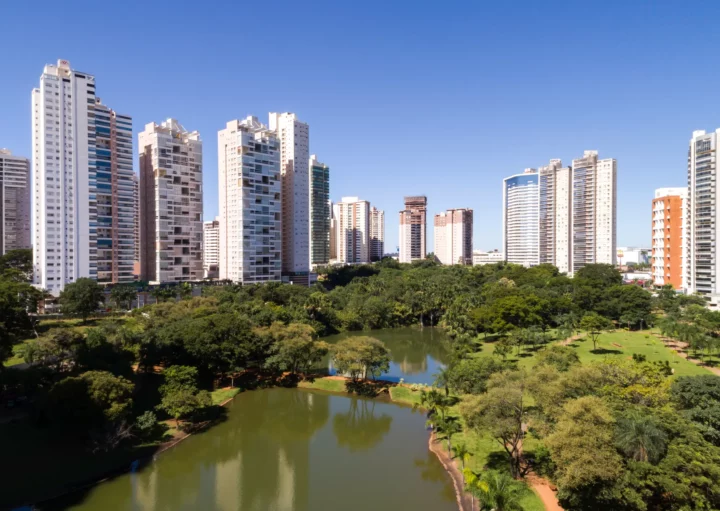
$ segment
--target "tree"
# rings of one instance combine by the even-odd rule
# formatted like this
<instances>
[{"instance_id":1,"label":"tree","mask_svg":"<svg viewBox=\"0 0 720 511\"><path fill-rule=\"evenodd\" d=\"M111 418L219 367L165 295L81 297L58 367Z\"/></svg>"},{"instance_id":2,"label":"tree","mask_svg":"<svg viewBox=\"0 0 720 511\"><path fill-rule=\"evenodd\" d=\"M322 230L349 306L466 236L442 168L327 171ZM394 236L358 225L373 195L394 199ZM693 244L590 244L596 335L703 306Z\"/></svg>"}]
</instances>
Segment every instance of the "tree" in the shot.
<instances>
[{"instance_id":1,"label":"tree","mask_svg":"<svg viewBox=\"0 0 720 511\"><path fill-rule=\"evenodd\" d=\"M622 285L622 276L618 270L609 264L588 264L576 271L573 280L578 285L587 285L598 288L606 288L615 285Z\"/></svg>"},{"instance_id":2,"label":"tree","mask_svg":"<svg viewBox=\"0 0 720 511\"><path fill-rule=\"evenodd\" d=\"M266 362L267 366L289 371L293 374L309 370L313 365L321 360L329 351L329 345L323 341L319 341L314 338L315 332L311 326L297 323L286 325L275 323L268 330L269 334L273 340L272 353Z\"/></svg>"},{"instance_id":3,"label":"tree","mask_svg":"<svg viewBox=\"0 0 720 511\"><path fill-rule=\"evenodd\" d=\"M177 426L179 426L179 420L186 418L192 419L202 410L212 405L212 399L210 395L207 391L196 392L190 389L181 387L164 393L160 404L157 408L167 412L175 421Z\"/></svg>"},{"instance_id":4,"label":"tree","mask_svg":"<svg viewBox=\"0 0 720 511\"><path fill-rule=\"evenodd\" d=\"M85 342L83 335L71 329L53 329L45 336L31 341L25 344L23 353L25 362L29 364L34 364L51 369L57 373L74 370Z\"/></svg>"},{"instance_id":5,"label":"tree","mask_svg":"<svg viewBox=\"0 0 720 511\"><path fill-rule=\"evenodd\" d=\"M467 426L482 434L488 434L500 444L507 454L511 472L514 477L521 477L521 447L524 434L523 425L525 416L524 385L525 375L520 371L495 374L491 376L486 394L469 398L461 403L460 412Z\"/></svg>"},{"instance_id":6,"label":"tree","mask_svg":"<svg viewBox=\"0 0 720 511\"><path fill-rule=\"evenodd\" d=\"M720 378L713 375L703 375L691 377L681 377L674 381L671 388L671 396L673 401L685 417L694 423L705 438L716 446L720 446Z\"/></svg>"},{"instance_id":7,"label":"tree","mask_svg":"<svg viewBox=\"0 0 720 511\"><path fill-rule=\"evenodd\" d=\"M32 249L14 249L12 250L8 250L4 255L0 256L0 275L8 271L18 272L26 283L32 281L33 265L33 260Z\"/></svg>"},{"instance_id":8,"label":"tree","mask_svg":"<svg viewBox=\"0 0 720 511\"><path fill-rule=\"evenodd\" d=\"M441 388L444 388L446 396L449 396L450 393L449 382L451 375L451 371L449 367L442 367L437 373L433 375L435 379L435 385Z\"/></svg>"},{"instance_id":9,"label":"tree","mask_svg":"<svg viewBox=\"0 0 720 511\"><path fill-rule=\"evenodd\" d=\"M656 463L665 451L667 436L652 417L634 411L629 413L624 417L618 420L616 430L616 445L628 456L637 461Z\"/></svg>"},{"instance_id":10,"label":"tree","mask_svg":"<svg viewBox=\"0 0 720 511\"><path fill-rule=\"evenodd\" d=\"M612 322L606 318L594 312L588 312L583 317L580 323L580 328L586 331L591 338L593 345L593 349L597 351L597 341L600 334L612 328Z\"/></svg>"},{"instance_id":11,"label":"tree","mask_svg":"<svg viewBox=\"0 0 720 511\"><path fill-rule=\"evenodd\" d=\"M168 394L182 390L187 390L194 394L197 390L197 383L198 373L197 368L188 366L174 365L166 369L163 374L165 382L159 389L162 395Z\"/></svg>"},{"instance_id":12,"label":"tree","mask_svg":"<svg viewBox=\"0 0 720 511\"><path fill-rule=\"evenodd\" d=\"M64 289L60 294L59 300L63 313L74 315L80 315L84 324L89 315L97 311L98 307L104 300L104 295L102 289L95 280L88 278L78 278L75 282L67 284Z\"/></svg>"},{"instance_id":13,"label":"tree","mask_svg":"<svg viewBox=\"0 0 720 511\"><path fill-rule=\"evenodd\" d=\"M488 470L479 475L468 469L464 469L464 477L469 490L478 501L480 511L523 511L522 500L528 493L527 487L522 483L515 480L509 475L503 472L492 470Z\"/></svg>"},{"instance_id":14,"label":"tree","mask_svg":"<svg viewBox=\"0 0 720 511\"><path fill-rule=\"evenodd\" d=\"M365 379L369 373L374 379L381 374L389 370L390 352L380 340L371 337L359 336L346 339L336 344L332 349L334 366L339 373L348 375L354 382L361 378Z\"/></svg>"},{"instance_id":15,"label":"tree","mask_svg":"<svg viewBox=\"0 0 720 511\"><path fill-rule=\"evenodd\" d=\"M118 309L122 309L127 310L131 308L132 301L137 297L137 292L134 286L125 284L126 285L117 285L112 288L110 294L110 298Z\"/></svg>"},{"instance_id":16,"label":"tree","mask_svg":"<svg viewBox=\"0 0 720 511\"><path fill-rule=\"evenodd\" d=\"M448 451L449 455L452 451L452 446L451 442L452 436L462 431L462 428L456 417L448 416L438 418L435 422L435 427L438 432L444 433L446 438Z\"/></svg>"},{"instance_id":17,"label":"tree","mask_svg":"<svg viewBox=\"0 0 720 511\"><path fill-rule=\"evenodd\" d=\"M492 374L502 371L506 365L491 356L481 355L476 357L462 359L458 362L451 364L448 369L447 382L450 389L460 394L483 394L487 389L488 380Z\"/></svg>"},{"instance_id":18,"label":"tree","mask_svg":"<svg viewBox=\"0 0 720 511\"><path fill-rule=\"evenodd\" d=\"M511 338L505 337L495 343L494 348L493 355L500 356L504 362L507 358L507 356L511 354L512 350Z\"/></svg>"},{"instance_id":19,"label":"tree","mask_svg":"<svg viewBox=\"0 0 720 511\"><path fill-rule=\"evenodd\" d=\"M580 363L579 357L574 349L568 346L564 346L557 344L555 344L538 353L535 359L535 365L537 366L548 365L554 367L559 371L563 372Z\"/></svg>"}]
</instances>

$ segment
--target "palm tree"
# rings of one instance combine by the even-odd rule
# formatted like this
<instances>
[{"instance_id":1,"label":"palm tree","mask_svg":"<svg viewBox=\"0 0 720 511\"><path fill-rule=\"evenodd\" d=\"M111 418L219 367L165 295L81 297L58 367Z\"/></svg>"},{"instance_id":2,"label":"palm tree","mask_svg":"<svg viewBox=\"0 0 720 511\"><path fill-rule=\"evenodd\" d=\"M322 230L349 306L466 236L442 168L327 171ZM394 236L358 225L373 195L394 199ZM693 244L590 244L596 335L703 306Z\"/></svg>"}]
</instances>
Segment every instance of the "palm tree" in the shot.
<instances>
[{"instance_id":1,"label":"palm tree","mask_svg":"<svg viewBox=\"0 0 720 511\"><path fill-rule=\"evenodd\" d=\"M447 446L449 455L452 451L452 447L451 440L453 435L461 432L462 429L456 417L449 416L447 417L443 417L437 420L436 421L436 430L441 433L444 433L447 441Z\"/></svg>"},{"instance_id":2,"label":"palm tree","mask_svg":"<svg viewBox=\"0 0 720 511\"><path fill-rule=\"evenodd\" d=\"M480 476L468 469L465 469L465 476L467 483L467 487L474 497L477 497L480 511L523 511L523 506L519 503L528 492L527 487L522 483L514 480L508 473L491 470L486 471Z\"/></svg>"},{"instance_id":3,"label":"palm tree","mask_svg":"<svg viewBox=\"0 0 720 511\"><path fill-rule=\"evenodd\" d=\"M466 462L470 460L469 459L472 454L467 448L466 443L458 443L457 445L453 446L452 451L453 449L453 458L457 458L460 459L463 476L464 481L464 476L465 466Z\"/></svg>"},{"instance_id":4,"label":"palm tree","mask_svg":"<svg viewBox=\"0 0 720 511\"><path fill-rule=\"evenodd\" d=\"M433 375L435 379L435 385L444 388L446 396L449 396L449 383L450 371L449 367L444 367L437 372Z\"/></svg>"},{"instance_id":5,"label":"palm tree","mask_svg":"<svg viewBox=\"0 0 720 511\"><path fill-rule=\"evenodd\" d=\"M637 461L654 463L659 460L665 449L667 436L652 417L636 412L632 412L618 421L616 431L616 445L628 456Z\"/></svg>"}]
</instances>

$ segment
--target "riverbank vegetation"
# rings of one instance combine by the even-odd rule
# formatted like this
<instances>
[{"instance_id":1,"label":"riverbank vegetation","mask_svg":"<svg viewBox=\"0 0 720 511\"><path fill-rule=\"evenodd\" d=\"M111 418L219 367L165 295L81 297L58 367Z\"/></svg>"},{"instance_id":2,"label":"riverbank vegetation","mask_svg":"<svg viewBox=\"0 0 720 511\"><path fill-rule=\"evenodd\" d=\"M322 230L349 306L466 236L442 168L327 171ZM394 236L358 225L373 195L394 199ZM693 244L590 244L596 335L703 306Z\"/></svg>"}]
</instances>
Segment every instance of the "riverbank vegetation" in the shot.
<instances>
[{"instance_id":1,"label":"riverbank vegetation","mask_svg":"<svg viewBox=\"0 0 720 511\"><path fill-rule=\"evenodd\" d=\"M390 386L393 400L421 403L451 451L458 440L473 451L468 467L481 482L486 469L505 471L518 479L532 469L557 483L561 501L574 509L591 509L593 503L615 509L708 509L717 504L713 486L720 478L711 468L717 454L713 406L673 395L679 375L692 374L690 361L676 364L669 351L644 328L657 324L666 336L681 336L709 362L717 349L716 313L704 311L695 297L681 297L663 289L655 299L642 287L622 285L619 273L607 265L589 265L571 280L547 264L529 269L509 264L474 267L443 267L427 261L405 266L386 260L375 265L327 269L321 282L309 288L279 284L205 287L201 296L193 298L190 287L164 297L164 302L90 322L89 303L99 298L91 280L69 285L59 302L82 320L53 322L52 329L28 316L39 296L24 280L22 269L5 269L0 284L0 311L2 315L0 354L4 360L21 356L28 367L0 370L2 400L24 411L0 426L0 438L24 439L36 432L48 441L9 449L15 455L46 466L45 480L56 481L55 491L87 479L87 469L73 473L57 458L48 457L54 443L72 446L82 459L132 460L160 445L174 426L188 429L223 417L218 405L235 391L274 385L302 386L337 391L339 387L358 393L377 388L364 379L380 377L388 368L391 354L372 336L355 337L331 346L319 339L328 334L414 325L443 327L450 335L452 359L434 391ZM317 365L329 352L338 371L350 377L350 383L325 377ZM651 431L657 445L646 454L638 454L637 443L627 431ZM580 479L572 478L597 449L607 471L583 473ZM5 497L15 504L38 498L37 487L29 494L17 489ZM671 473L686 461L696 468L696 477L680 480ZM552 345L553 338L572 338L581 332L587 339L565 347ZM505 452L505 460L475 447L489 441ZM119 291L111 295L121 309L129 297ZM624 337L626 333L640 340L636 351ZM582 432L575 441L560 441L577 430ZM707 507L687 507L691 496ZM697 327L702 335L680 333ZM447 400L438 408L431 400Z\"/></svg>"}]
</instances>

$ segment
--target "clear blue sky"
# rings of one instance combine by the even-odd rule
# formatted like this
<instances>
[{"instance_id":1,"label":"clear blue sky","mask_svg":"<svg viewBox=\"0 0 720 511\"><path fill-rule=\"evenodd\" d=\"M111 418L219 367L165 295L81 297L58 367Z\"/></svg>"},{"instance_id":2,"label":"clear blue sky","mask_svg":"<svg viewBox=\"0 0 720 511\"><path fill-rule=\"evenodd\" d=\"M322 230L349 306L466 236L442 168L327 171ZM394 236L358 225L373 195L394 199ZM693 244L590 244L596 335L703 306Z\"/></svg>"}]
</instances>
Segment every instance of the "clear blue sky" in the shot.
<instances>
[{"instance_id":1,"label":"clear blue sky","mask_svg":"<svg viewBox=\"0 0 720 511\"><path fill-rule=\"evenodd\" d=\"M266 123L268 111L293 111L310 124L311 151L331 167L331 197L357 195L386 211L386 250L394 249L398 235L398 215L404 195L427 194L430 215L452 207L472 207L475 212L474 248L499 248L501 239L501 182L504 177L560 157L566 165L588 148L618 160L618 245L648 245L650 238L650 202L656 187L685 185L687 146L692 130L720 127L719 73L720 2L701 3L633 1L565 2L283 1L101 2L5 0L0 6L3 72L0 81L0 146L30 157L30 90L37 85L43 66L64 57L76 69L96 75L97 94L116 111L133 116L136 135L149 122L175 117L190 130L199 130L204 141L205 218L217 214L217 132L229 120L255 114ZM432 251L432 231L430 227L428 249Z\"/></svg>"}]
</instances>

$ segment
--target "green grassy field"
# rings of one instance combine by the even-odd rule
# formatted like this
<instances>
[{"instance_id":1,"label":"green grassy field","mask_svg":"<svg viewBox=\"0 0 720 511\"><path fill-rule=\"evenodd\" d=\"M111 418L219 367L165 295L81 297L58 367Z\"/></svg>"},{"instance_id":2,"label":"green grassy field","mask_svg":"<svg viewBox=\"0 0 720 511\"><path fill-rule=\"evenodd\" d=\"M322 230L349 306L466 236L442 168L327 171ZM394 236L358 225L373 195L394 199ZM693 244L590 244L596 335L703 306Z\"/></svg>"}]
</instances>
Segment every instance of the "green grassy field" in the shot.
<instances>
[{"instance_id":1,"label":"green grassy field","mask_svg":"<svg viewBox=\"0 0 720 511\"><path fill-rule=\"evenodd\" d=\"M327 378L316 378L312 381L304 380L297 385L302 388L321 390L333 392L346 393L345 381L343 380Z\"/></svg>"},{"instance_id":2,"label":"green grassy field","mask_svg":"<svg viewBox=\"0 0 720 511\"><path fill-rule=\"evenodd\" d=\"M699 366L681 357L674 351L666 347L657 336L657 332L649 330L635 331L618 330L599 335L597 350L594 350L592 340L584 337L571 343L570 346L575 349L582 363L615 358L631 359L634 353L645 355L648 361L668 361L674 370L674 376L704 375L712 373L705 367ZM522 349L518 357L515 350L507 359L517 361L519 367L529 369L534 365L534 351ZM494 352L495 342L487 342L482 345L481 353L491 354Z\"/></svg>"},{"instance_id":3,"label":"green grassy field","mask_svg":"<svg viewBox=\"0 0 720 511\"><path fill-rule=\"evenodd\" d=\"M240 388L226 388L224 389L217 389L211 393L212 401L214 405L220 405L227 400L232 398L236 396L240 392Z\"/></svg>"}]
</instances>

